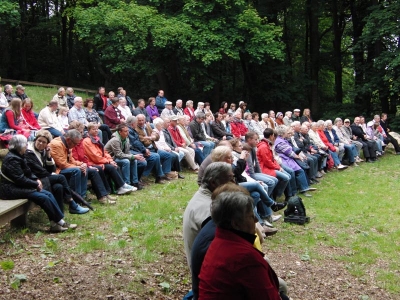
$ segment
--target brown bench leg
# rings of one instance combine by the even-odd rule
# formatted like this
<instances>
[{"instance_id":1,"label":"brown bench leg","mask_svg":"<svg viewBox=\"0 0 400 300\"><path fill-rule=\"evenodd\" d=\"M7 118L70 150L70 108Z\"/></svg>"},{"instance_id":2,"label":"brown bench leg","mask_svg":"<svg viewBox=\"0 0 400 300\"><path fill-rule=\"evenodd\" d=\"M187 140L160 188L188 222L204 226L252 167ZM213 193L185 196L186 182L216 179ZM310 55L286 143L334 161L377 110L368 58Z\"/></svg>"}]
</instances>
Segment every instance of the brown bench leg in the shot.
<instances>
[{"instance_id":1,"label":"brown bench leg","mask_svg":"<svg viewBox=\"0 0 400 300\"><path fill-rule=\"evenodd\" d=\"M25 213L18 217L13 219L10 223L12 227L26 227L27 225L27 213Z\"/></svg>"}]
</instances>

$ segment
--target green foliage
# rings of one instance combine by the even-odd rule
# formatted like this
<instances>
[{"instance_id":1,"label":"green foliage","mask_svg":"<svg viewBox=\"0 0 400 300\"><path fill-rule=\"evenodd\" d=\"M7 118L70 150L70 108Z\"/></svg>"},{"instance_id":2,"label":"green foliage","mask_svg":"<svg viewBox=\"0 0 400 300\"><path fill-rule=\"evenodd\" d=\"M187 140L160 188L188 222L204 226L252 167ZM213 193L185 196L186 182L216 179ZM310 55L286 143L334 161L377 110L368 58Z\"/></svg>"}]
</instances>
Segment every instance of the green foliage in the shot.
<instances>
[{"instance_id":1,"label":"green foliage","mask_svg":"<svg viewBox=\"0 0 400 300\"><path fill-rule=\"evenodd\" d=\"M7 25L11 27L15 27L19 24L20 20L20 16L18 2L11 0L4 0L0 1L0 29L2 25Z\"/></svg>"}]
</instances>

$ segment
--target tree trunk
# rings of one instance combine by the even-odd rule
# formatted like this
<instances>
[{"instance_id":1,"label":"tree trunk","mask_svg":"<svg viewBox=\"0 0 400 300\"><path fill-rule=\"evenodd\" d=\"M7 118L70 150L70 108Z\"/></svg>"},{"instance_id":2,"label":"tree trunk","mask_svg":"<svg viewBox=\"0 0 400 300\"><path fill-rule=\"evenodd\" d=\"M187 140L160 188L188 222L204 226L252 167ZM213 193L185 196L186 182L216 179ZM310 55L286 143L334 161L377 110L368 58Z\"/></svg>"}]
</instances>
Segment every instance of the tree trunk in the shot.
<instances>
[{"instance_id":1,"label":"tree trunk","mask_svg":"<svg viewBox=\"0 0 400 300\"><path fill-rule=\"evenodd\" d=\"M307 6L309 21L309 26L310 48L309 46L310 54L310 78L312 81L310 88L310 100L311 110L314 115L319 115L320 113L319 97L318 90L319 59L319 50L320 46L318 16L318 0L308 0L308 8Z\"/></svg>"},{"instance_id":2,"label":"tree trunk","mask_svg":"<svg viewBox=\"0 0 400 300\"><path fill-rule=\"evenodd\" d=\"M342 61L341 46L342 34L343 30L342 29L344 21L344 15L343 10L339 12L338 5L338 1L342 0L333 0L332 3L333 27L334 38L333 45L334 68L335 72L335 103L342 103L343 101L342 73Z\"/></svg>"}]
</instances>

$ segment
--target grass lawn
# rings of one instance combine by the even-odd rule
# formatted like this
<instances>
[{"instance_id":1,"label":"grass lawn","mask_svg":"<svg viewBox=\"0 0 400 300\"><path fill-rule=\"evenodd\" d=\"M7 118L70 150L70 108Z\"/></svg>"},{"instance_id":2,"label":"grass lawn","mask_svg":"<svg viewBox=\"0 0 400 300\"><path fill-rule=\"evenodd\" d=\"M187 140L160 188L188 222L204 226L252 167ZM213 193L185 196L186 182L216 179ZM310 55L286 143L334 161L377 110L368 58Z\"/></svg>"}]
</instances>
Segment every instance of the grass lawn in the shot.
<instances>
[{"instance_id":1,"label":"grass lawn","mask_svg":"<svg viewBox=\"0 0 400 300\"><path fill-rule=\"evenodd\" d=\"M0 229L0 299L181 299L190 288L190 278L183 249L182 232L182 216L187 203L197 189L195 174L184 173L186 180L176 180L164 185L151 185L128 196L120 196L116 206L102 206L94 201L95 211L84 215L66 215L66 219L79 225L78 229L60 234L51 234L46 231L49 224L44 213L40 209L30 212L29 228L15 229L6 226ZM292 299L400 299L400 208L399 204L400 194L400 156L394 156L390 149L387 154L375 164L363 163L358 167L339 172L329 172L322 180L312 198L303 199L312 222L304 226L291 225L278 221L276 225L280 232L266 240L262 247L269 257L276 273L287 281ZM44 104L56 93L52 91L42 97ZM34 96L35 104L39 102L39 96ZM32 94L30 86L26 91L28 95ZM37 112L41 105L35 105Z\"/></svg>"}]
</instances>

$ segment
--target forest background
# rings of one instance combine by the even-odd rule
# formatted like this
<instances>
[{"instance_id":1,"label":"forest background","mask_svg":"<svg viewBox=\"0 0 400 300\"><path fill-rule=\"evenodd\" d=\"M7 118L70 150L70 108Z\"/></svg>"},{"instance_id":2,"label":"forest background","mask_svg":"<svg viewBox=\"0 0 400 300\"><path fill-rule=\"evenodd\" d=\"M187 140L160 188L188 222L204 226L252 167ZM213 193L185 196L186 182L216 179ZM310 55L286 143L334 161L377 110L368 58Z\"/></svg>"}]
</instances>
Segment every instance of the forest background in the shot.
<instances>
[{"instance_id":1,"label":"forest background","mask_svg":"<svg viewBox=\"0 0 400 300\"><path fill-rule=\"evenodd\" d=\"M386 112L391 116L392 127L400 126L400 117L394 118L400 104L400 23L399 19L400 3L396 0L250 0L138 0L134 1L108 0L1 0L0 5L0 77L95 89L103 84L109 91L123 85L133 99L155 96L158 89L164 89L168 100L179 99L211 102L213 111L224 101L233 102L246 101L251 111L265 112L270 109L277 111L310 108L314 117L332 118L337 116L346 117L362 114L369 116L375 113Z\"/></svg>"}]
</instances>

